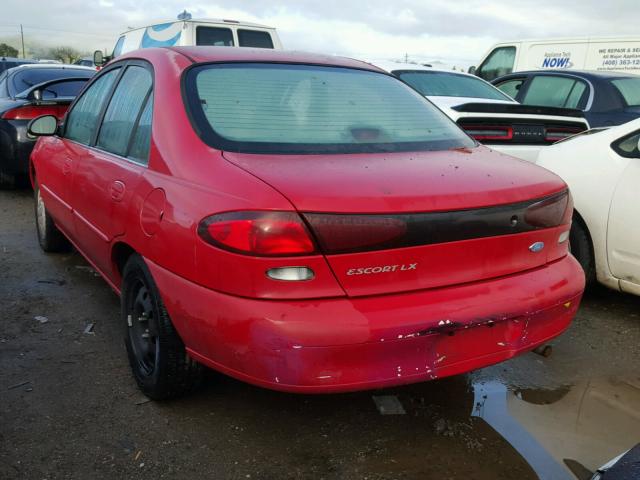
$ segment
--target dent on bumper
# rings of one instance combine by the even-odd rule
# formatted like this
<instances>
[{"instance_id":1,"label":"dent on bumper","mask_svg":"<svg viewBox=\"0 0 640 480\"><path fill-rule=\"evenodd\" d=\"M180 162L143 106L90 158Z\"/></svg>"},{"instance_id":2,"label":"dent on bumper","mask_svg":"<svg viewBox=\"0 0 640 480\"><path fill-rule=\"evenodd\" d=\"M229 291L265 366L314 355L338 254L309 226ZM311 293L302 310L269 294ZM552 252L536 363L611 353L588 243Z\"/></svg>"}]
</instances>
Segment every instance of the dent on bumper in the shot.
<instances>
[{"instance_id":1,"label":"dent on bumper","mask_svg":"<svg viewBox=\"0 0 640 480\"><path fill-rule=\"evenodd\" d=\"M191 356L212 368L244 381L269 388L293 392L322 393L368 389L424 381L457 374L496 363L530 350L563 332L576 314L584 286L584 276L574 257L568 256L542 268L497 279L447 288L372 297L290 301L256 300L231 296L203 288L148 262L171 317Z\"/></svg>"}]
</instances>

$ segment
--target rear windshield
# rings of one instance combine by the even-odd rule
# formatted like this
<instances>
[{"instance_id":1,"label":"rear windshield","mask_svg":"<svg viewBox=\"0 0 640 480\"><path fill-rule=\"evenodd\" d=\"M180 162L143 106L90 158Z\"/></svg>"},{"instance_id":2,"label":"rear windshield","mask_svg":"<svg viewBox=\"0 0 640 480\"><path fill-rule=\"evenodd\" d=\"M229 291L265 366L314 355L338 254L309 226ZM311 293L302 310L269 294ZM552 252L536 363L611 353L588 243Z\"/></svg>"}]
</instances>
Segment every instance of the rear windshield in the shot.
<instances>
[{"instance_id":1,"label":"rear windshield","mask_svg":"<svg viewBox=\"0 0 640 480\"><path fill-rule=\"evenodd\" d=\"M612 80L611 82L620 93L624 99L626 106L633 107L640 106L640 77L638 78L623 78Z\"/></svg>"},{"instance_id":2,"label":"rear windshield","mask_svg":"<svg viewBox=\"0 0 640 480\"><path fill-rule=\"evenodd\" d=\"M476 77L445 72L413 71L397 71L393 73L410 85L421 93L426 96L441 96L477 98L506 101L512 101L512 99L488 83Z\"/></svg>"},{"instance_id":3,"label":"rear windshield","mask_svg":"<svg viewBox=\"0 0 640 480\"><path fill-rule=\"evenodd\" d=\"M95 73L94 71L81 69L43 68L36 68L30 69L26 66L25 69L17 72L13 75L9 82L9 94L13 97L30 88L41 83L56 79L68 78L75 77L88 78L92 77ZM43 93L43 99L49 99L63 97L75 97L86 82L80 81L78 82L66 82L50 86Z\"/></svg>"},{"instance_id":4,"label":"rear windshield","mask_svg":"<svg viewBox=\"0 0 640 480\"><path fill-rule=\"evenodd\" d=\"M196 45L201 46L233 46L234 44L232 31L228 28L208 27L198 26L196 29Z\"/></svg>"},{"instance_id":5,"label":"rear windshield","mask_svg":"<svg viewBox=\"0 0 640 480\"><path fill-rule=\"evenodd\" d=\"M207 144L223 150L251 153L348 153L447 149L474 146L474 142L441 112L413 90L391 76L380 73L347 68L285 64L236 63L232 64L212 64L195 67L188 72L185 83L188 108L197 130Z\"/></svg>"}]
</instances>

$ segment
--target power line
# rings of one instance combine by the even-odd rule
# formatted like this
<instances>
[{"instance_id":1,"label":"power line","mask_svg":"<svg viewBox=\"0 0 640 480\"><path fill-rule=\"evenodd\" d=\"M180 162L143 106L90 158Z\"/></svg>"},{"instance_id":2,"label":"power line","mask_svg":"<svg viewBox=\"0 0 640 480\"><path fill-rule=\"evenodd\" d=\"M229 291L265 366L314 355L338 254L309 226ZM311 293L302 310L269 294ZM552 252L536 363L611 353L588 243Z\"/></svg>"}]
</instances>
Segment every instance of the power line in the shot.
<instances>
[{"instance_id":1,"label":"power line","mask_svg":"<svg viewBox=\"0 0 640 480\"><path fill-rule=\"evenodd\" d=\"M64 29L46 28L23 24L24 29L35 30L48 31L64 33L82 35L86 35L99 37L106 38L111 38L115 36L115 35L100 34L91 32L82 32ZM11 27L15 27L16 31L20 30L21 24L0 23L0 25L4 25L3 29Z\"/></svg>"}]
</instances>

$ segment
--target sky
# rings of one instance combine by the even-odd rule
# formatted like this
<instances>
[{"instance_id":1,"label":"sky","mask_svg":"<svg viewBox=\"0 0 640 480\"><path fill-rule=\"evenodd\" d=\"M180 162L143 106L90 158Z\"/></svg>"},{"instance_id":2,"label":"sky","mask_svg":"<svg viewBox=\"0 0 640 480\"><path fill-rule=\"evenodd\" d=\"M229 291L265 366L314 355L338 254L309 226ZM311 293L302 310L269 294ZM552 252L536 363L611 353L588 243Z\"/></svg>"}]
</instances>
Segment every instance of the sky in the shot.
<instances>
[{"instance_id":1,"label":"sky","mask_svg":"<svg viewBox=\"0 0 640 480\"><path fill-rule=\"evenodd\" d=\"M638 0L517 0L513 2L470 0L321 0L279 0L189 1L163 0L29 0L0 0L0 41L8 40L16 46L19 41L19 24L23 24L26 45L69 45L88 53L98 48L111 51L119 33L131 27L144 26L174 18L185 9L196 18L221 18L250 21L269 25L277 28L285 48L342 55L371 60L407 58L419 62L442 61L449 65L468 66L476 63L493 44L499 41L530 38L581 36L637 35Z\"/></svg>"}]
</instances>

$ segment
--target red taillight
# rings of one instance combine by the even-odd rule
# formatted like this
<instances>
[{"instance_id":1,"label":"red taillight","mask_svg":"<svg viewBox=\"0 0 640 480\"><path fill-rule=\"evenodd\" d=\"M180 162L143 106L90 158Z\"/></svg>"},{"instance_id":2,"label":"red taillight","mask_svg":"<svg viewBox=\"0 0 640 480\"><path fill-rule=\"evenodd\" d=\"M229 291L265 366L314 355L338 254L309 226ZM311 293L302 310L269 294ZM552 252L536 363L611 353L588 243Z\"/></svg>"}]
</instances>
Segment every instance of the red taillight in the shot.
<instances>
[{"instance_id":1,"label":"red taillight","mask_svg":"<svg viewBox=\"0 0 640 480\"><path fill-rule=\"evenodd\" d=\"M585 129L577 127L547 127L545 130L545 140L548 142L555 142L564 139L581 132Z\"/></svg>"},{"instance_id":2,"label":"red taillight","mask_svg":"<svg viewBox=\"0 0 640 480\"><path fill-rule=\"evenodd\" d=\"M290 256L311 254L315 252L315 247L312 239L304 223L297 213L291 212L256 211L240 211L223 213L210 216L201 221L198 228L198 235L209 244L238 253L260 256Z\"/></svg>"},{"instance_id":3,"label":"red taillight","mask_svg":"<svg viewBox=\"0 0 640 480\"><path fill-rule=\"evenodd\" d=\"M480 141L495 140L511 140L513 137L513 127L504 125L503 126L483 125L462 125L462 128L471 136L476 140Z\"/></svg>"},{"instance_id":4,"label":"red taillight","mask_svg":"<svg viewBox=\"0 0 640 480\"><path fill-rule=\"evenodd\" d=\"M533 227L542 228L549 228L571 223L573 211L573 200L568 190L562 193L533 204L526 209L524 216L525 222Z\"/></svg>"},{"instance_id":5,"label":"red taillight","mask_svg":"<svg viewBox=\"0 0 640 480\"><path fill-rule=\"evenodd\" d=\"M9 120L29 120L45 115L51 115L56 116L59 120L62 119L68 108L68 105L28 105L19 107L9 110L2 114L2 119Z\"/></svg>"},{"instance_id":6,"label":"red taillight","mask_svg":"<svg viewBox=\"0 0 640 480\"><path fill-rule=\"evenodd\" d=\"M398 246L398 242L404 240L408 228L406 220L399 216L367 215L308 214L304 215L316 235L322 251L328 254L344 253L370 250L378 248L392 248Z\"/></svg>"}]
</instances>

